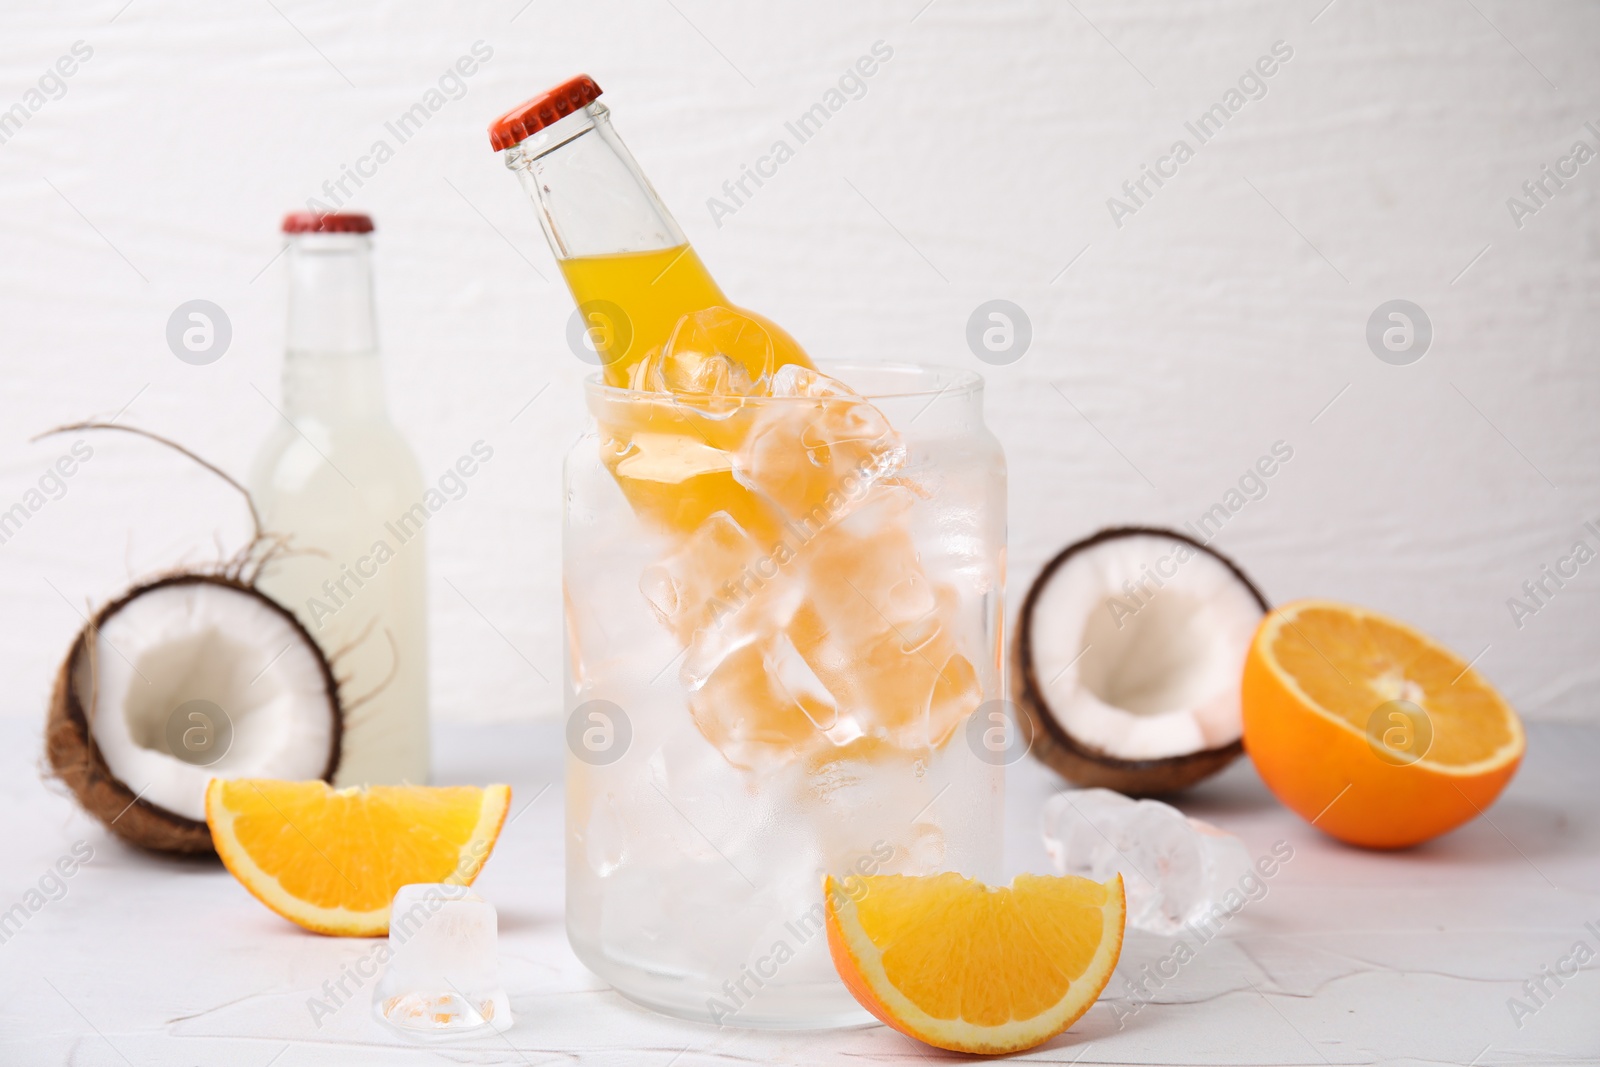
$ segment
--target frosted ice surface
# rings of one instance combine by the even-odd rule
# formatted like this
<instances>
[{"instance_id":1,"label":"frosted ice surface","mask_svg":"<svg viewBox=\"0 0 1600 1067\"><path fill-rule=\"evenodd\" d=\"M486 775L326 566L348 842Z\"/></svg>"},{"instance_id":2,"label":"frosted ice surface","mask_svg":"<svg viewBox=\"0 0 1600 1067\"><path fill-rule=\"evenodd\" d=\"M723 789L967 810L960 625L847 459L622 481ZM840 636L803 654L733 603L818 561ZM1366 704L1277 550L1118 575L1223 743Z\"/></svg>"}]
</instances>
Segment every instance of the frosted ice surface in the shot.
<instances>
[{"instance_id":1,"label":"frosted ice surface","mask_svg":"<svg viewBox=\"0 0 1600 1067\"><path fill-rule=\"evenodd\" d=\"M1154 933L1174 934L1187 924L1204 922L1229 889L1234 889L1251 867L1248 854L1241 840L1155 800L1135 800L1105 788L1059 792L1046 803L1043 816L1044 842L1058 873L1082 876L1101 882L1119 873L1123 876L1128 906L1128 925Z\"/></svg>"},{"instance_id":2,"label":"frosted ice surface","mask_svg":"<svg viewBox=\"0 0 1600 1067\"><path fill-rule=\"evenodd\" d=\"M496 951L497 919L494 907L467 887L438 884L412 884L398 890L392 903L389 936L390 955L386 970L374 993L374 1009L381 1020L412 1036L441 1036L486 1028L505 1030L512 1022L508 999L500 986Z\"/></svg>"}]
</instances>

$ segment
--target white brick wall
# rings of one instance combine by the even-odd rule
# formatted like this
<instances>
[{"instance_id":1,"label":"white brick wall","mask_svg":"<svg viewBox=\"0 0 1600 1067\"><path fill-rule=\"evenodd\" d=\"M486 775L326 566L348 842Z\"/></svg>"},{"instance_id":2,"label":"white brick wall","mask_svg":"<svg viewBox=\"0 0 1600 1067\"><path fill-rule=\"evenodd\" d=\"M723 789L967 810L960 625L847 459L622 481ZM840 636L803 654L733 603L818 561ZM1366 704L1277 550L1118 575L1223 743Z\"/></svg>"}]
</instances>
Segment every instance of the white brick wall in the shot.
<instances>
[{"instance_id":1,"label":"white brick wall","mask_svg":"<svg viewBox=\"0 0 1600 1067\"><path fill-rule=\"evenodd\" d=\"M1010 455L1013 600L1054 549L1107 523L1192 520L1279 439L1295 456L1218 538L1275 600L1319 594L1364 602L1408 618L1473 656L1530 717L1596 718L1600 656L1600 563L1589 565L1518 630L1506 601L1600 522L1599 163L1591 163L1518 228L1506 200L1600 126L1600 7L1582 0L1373 0L988 2L747 4L724 0L557 5L543 0L427 5L216 4L110 0L81 8L11 4L0 17L0 109L11 106L81 39L94 53L0 148L1 507L10 506L70 442L27 444L34 431L133 402L124 419L170 434L241 474L274 419L281 323L278 218L355 164L476 40L492 46L493 58L365 183L351 203L376 215L391 401L432 476L480 436L496 446L496 461L432 531L435 709L445 717L552 713L558 698L443 580L448 577L548 678L559 678L559 454L577 430L579 365L561 341L569 307L527 203L486 145L485 123L512 102L582 69L602 82L622 132L728 291L788 325L818 356L873 354L979 366L963 340L970 311L997 296L1026 309L1034 340L1019 363L989 370L991 418ZM0 714L37 717L81 609L141 574L238 542L242 514L225 492L143 443L99 438L89 463L0 550ZM738 210L717 221L706 204L881 39L894 56ZM233 347L210 367L181 364L162 338L172 308L194 297L217 301L232 319ZM1370 312L1394 297L1416 301L1434 323L1432 349L1410 367L1380 363L1363 340ZM1187 128L1281 40L1293 53L1204 145ZM1183 138L1194 156L1117 227L1106 201Z\"/></svg>"}]
</instances>

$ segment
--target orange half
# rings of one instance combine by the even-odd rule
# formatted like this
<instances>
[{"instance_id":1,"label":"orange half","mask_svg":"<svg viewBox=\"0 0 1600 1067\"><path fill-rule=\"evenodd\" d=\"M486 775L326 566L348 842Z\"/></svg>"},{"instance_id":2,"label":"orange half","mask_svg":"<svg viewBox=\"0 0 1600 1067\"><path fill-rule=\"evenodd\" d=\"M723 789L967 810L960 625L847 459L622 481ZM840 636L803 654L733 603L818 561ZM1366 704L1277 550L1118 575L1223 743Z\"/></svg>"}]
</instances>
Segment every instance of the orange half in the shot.
<instances>
[{"instance_id":1,"label":"orange half","mask_svg":"<svg viewBox=\"0 0 1600 1067\"><path fill-rule=\"evenodd\" d=\"M1514 773L1525 750L1525 734L1516 712L1472 665L1411 627L1363 608L1328 601L1303 600L1281 606L1263 619L1247 654L1242 683L1244 744L1264 781L1284 804L1340 840L1367 847L1394 848L1417 844L1466 822L1491 804Z\"/></svg>"},{"instance_id":2,"label":"orange half","mask_svg":"<svg viewBox=\"0 0 1600 1067\"><path fill-rule=\"evenodd\" d=\"M331 935L376 936L387 933L391 900L400 886L418 883L472 884L496 843L510 803L509 786L467 787L382 786L335 789L325 783L216 778L208 784L205 811L216 851L229 871L265 906L308 930Z\"/></svg>"},{"instance_id":3,"label":"orange half","mask_svg":"<svg viewBox=\"0 0 1600 1067\"><path fill-rule=\"evenodd\" d=\"M827 934L836 969L855 998L884 1023L924 1043L953 1051L986 1054L1010 1053L1035 1047L1067 1029L1095 1002L1109 981L1121 951L1125 918L1125 897L1120 875L1103 884L1082 878L1019 875L1009 887L991 887L956 873L929 876L882 875L826 881Z\"/></svg>"}]
</instances>

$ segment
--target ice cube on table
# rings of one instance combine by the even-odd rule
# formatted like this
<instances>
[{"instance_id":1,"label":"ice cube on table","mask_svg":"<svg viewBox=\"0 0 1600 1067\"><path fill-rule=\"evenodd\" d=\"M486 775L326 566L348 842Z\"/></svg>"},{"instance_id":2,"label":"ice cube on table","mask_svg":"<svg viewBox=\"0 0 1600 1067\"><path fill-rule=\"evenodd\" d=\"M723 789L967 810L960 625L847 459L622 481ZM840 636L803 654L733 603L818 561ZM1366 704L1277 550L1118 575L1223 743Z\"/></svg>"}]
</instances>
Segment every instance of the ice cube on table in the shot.
<instances>
[{"instance_id":1,"label":"ice cube on table","mask_svg":"<svg viewBox=\"0 0 1600 1067\"><path fill-rule=\"evenodd\" d=\"M1243 893L1239 882L1250 870L1249 854L1239 839L1156 800L1134 800L1109 789L1064 790L1047 801L1043 814L1044 843L1058 873L1103 881L1120 872L1127 897L1127 921L1130 926L1153 933L1172 935L1188 924L1207 922L1231 889Z\"/></svg>"},{"instance_id":2,"label":"ice cube on table","mask_svg":"<svg viewBox=\"0 0 1600 1067\"><path fill-rule=\"evenodd\" d=\"M374 993L374 1010L380 1020L411 1037L444 1037L471 1032L508 1029L512 1021L508 998L500 984L496 949L497 919L494 907L466 886L439 884L414 884L401 887L393 899L390 918L387 967Z\"/></svg>"}]
</instances>

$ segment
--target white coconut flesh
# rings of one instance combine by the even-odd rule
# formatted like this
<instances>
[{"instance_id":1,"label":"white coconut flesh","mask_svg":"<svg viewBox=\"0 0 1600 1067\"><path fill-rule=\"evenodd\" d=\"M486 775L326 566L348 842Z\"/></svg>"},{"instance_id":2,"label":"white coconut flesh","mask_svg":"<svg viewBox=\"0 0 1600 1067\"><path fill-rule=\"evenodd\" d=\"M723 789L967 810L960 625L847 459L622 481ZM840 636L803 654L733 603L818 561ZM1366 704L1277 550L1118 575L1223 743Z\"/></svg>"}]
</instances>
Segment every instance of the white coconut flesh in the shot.
<instances>
[{"instance_id":1,"label":"white coconut flesh","mask_svg":"<svg viewBox=\"0 0 1600 1067\"><path fill-rule=\"evenodd\" d=\"M1180 756L1229 744L1241 737L1240 680L1248 645L1264 612L1251 588L1218 558L1185 542L1156 534L1132 534L1110 538L1077 551L1057 568L1035 600L1031 621L1031 653L1045 704L1066 732L1081 743L1119 759L1140 760Z\"/></svg>"},{"instance_id":2,"label":"white coconut flesh","mask_svg":"<svg viewBox=\"0 0 1600 1067\"><path fill-rule=\"evenodd\" d=\"M307 780L325 775L335 739L336 720L319 654L306 636L261 597L212 581L160 586L134 597L109 617L99 631L95 651L96 686L89 686L87 661L79 661L78 692L94 695L94 707L88 710L94 741L112 774L139 797L174 814L203 822L205 788L212 777L261 777ZM231 740L219 757L216 741L231 731ZM174 741L191 749L183 759L175 751Z\"/></svg>"}]
</instances>

